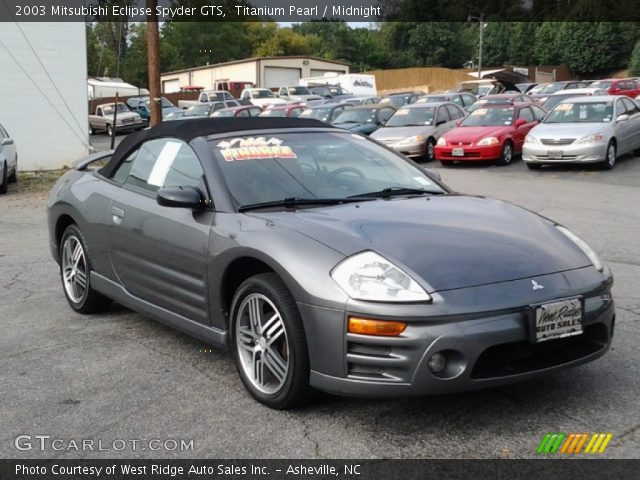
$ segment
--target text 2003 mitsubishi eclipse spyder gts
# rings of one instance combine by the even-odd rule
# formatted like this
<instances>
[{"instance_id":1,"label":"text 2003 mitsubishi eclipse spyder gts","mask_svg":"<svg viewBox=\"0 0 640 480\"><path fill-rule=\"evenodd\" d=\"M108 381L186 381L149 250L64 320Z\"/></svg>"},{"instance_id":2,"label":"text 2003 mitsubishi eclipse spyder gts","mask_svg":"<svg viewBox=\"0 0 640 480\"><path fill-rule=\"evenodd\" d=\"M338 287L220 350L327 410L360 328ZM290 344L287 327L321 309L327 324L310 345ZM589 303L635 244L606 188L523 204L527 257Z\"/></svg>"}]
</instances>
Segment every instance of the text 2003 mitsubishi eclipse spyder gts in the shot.
<instances>
[{"instance_id":1,"label":"text 2003 mitsubishi eclipse spyder gts","mask_svg":"<svg viewBox=\"0 0 640 480\"><path fill-rule=\"evenodd\" d=\"M585 242L561 225L511 204L487 198L452 193L437 177L391 150L366 138L307 119L245 118L171 122L128 136L115 151L91 157L63 176L54 187L48 205L51 250L60 267L63 290L72 308L79 313L96 313L116 301L218 347L231 349L240 375L252 397L273 408L287 408L302 403L311 387L332 393L362 396L422 395L487 387L526 379L590 361L603 355L610 345L615 320L611 274ZM95 167L96 160L108 160L102 168Z\"/></svg>"}]
</instances>

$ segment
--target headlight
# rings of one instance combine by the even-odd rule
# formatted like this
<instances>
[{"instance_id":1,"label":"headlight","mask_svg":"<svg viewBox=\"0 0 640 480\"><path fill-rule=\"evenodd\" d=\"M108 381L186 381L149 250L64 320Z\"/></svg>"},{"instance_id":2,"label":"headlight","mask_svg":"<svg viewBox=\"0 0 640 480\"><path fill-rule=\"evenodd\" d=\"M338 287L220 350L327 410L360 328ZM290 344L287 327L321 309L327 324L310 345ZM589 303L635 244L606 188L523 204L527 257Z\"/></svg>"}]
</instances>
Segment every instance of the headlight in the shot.
<instances>
[{"instance_id":1,"label":"headlight","mask_svg":"<svg viewBox=\"0 0 640 480\"><path fill-rule=\"evenodd\" d=\"M574 141L574 144L589 144L599 142L603 140L603 135L598 133L599 134L593 134L582 137Z\"/></svg>"},{"instance_id":2,"label":"headlight","mask_svg":"<svg viewBox=\"0 0 640 480\"><path fill-rule=\"evenodd\" d=\"M601 272L603 271L603 266L600 260L597 255L585 241L576 235L567 228L560 225L556 225L556 228L568 238L573 241L576 246L582 250L592 263L597 270Z\"/></svg>"},{"instance_id":3,"label":"headlight","mask_svg":"<svg viewBox=\"0 0 640 480\"><path fill-rule=\"evenodd\" d=\"M526 136L525 139L524 143L527 144L540 144L540 142L537 138L530 134Z\"/></svg>"},{"instance_id":4,"label":"headlight","mask_svg":"<svg viewBox=\"0 0 640 480\"><path fill-rule=\"evenodd\" d=\"M500 141L495 137L486 137L477 142L478 147L479 146L499 145Z\"/></svg>"},{"instance_id":5,"label":"headlight","mask_svg":"<svg viewBox=\"0 0 640 480\"><path fill-rule=\"evenodd\" d=\"M437 145L444 146L448 145L447 144L447 142L445 138L444 137L440 137L437 142Z\"/></svg>"},{"instance_id":6,"label":"headlight","mask_svg":"<svg viewBox=\"0 0 640 480\"><path fill-rule=\"evenodd\" d=\"M402 140L401 143L421 143L425 141L425 137L421 135L413 135L415 136L408 137Z\"/></svg>"},{"instance_id":7,"label":"headlight","mask_svg":"<svg viewBox=\"0 0 640 480\"><path fill-rule=\"evenodd\" d=\"M355 255L345 260L336 267L331 274L334 281L352 298L358 300L385 302L424 302L431 301L431 296L413 279L390 261L371 251L367 251Z\"/></svg>"}]
</instances>

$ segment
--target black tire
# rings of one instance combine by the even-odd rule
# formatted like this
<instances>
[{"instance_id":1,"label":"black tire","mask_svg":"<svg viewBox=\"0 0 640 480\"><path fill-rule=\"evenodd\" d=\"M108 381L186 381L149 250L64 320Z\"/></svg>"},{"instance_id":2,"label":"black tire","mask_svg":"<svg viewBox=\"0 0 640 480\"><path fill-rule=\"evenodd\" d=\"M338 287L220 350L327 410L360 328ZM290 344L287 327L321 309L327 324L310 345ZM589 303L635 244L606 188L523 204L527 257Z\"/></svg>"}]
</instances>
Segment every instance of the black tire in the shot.
<instances>
[{"instance_id":1,"label":"black tire","mask_svg":"<svg viewBox=\"0 0 640 480\"><path fill-rule=\"evenodd\" d=\"M230 318L230 343L237 369L241 379L251 396L259 402L271 408L278 409L288 409L304 404L309 398L310 391L309 382L309 374L310 370L306 337L302 321L294 299L289 291L280 278L274 273L265 273L251 277L242 283L236 292L233 299ZM236 331L241 315L239 310L246 298L251 295L262 295L275 305L282 320L286 335L286 353L288 365L287 372L282 385L274 393L265 393L257 388L247 374L241 360Z\"/></svg>"},{"instance_id":2,"label":"black tire","mask_svg":"<svg viewBox=\"0 0 640 480\"><path fill-rule=\"evenodd\" d=\"M60 276L63 287L63 291L71 308L78 313L85 314L98 313L106 310L111 303L111 299L94 290L91 285L90 274L92 270L91 258L86 241L80 229L74 224L68 226L62 236L59 247L60 257ZM72 238L77 239L83 250L86 269L86 288L84 293L78 301L74 301L69 295L65 286L63 264L63 251L66 241Z\"/></svg>"},{"instance_id":3,"label":"black tire","mask_svg":"<svg viewBox=\"0 0 640 480\"><path fill-rule=\"evenodd\" d=\"M0 194L6 194L8 190L8 170L6 162L4 162L2 168L2 184L0 184Z\"/></svg>"},{"instance_id":4,"label":"black tire","mask_svg":"<svg viewBox=\"0 0 640 480\"><path fill-rule=\"evenodd\" d=\"M633 155L637 157L640 157L640 149L637 149L633 150Z\"/></svg>"},{"instance_id":5,"label":"black tire","mask_svg":"<svg viewBox=\"0 0 640 480\"><path fill-rule=\"evenodd\" d=\"M543 165L538 163L526 163L527 167L532 170L539 170L541 169Z\"/></svg>"},{"instance_id":6,"label":"black tire","mask_svg":"<svg viewBox=\"0 0 640 480\"><path fill-rule=\"evenodd\" d=\"M617 156L617 151L616 144L614 140L610 140L607 146L607 148L604 161L600 163L600 167L604 170L610 170L614 168L616 162Z\"/></svg>"},{"instance_id":7,"label":"black tire","mask_svg":"<svg viewBox=\"0 0 640 480\"><path fill-rule=\"evenodd\" d=\"M106 132L109 137L112 137L114 132L112 126L109 124L107 124L106 127Z\"/></svg>"},{"instance_id":8,"label":"black tire","mask_svg":"<svg viewBox=\"0 0 640 480\"><path fill-rule=\"evenodd\" d=\"M503 145L501 153L500 158L497 162L497 165L506 166L512 163L514 155L513 145L508 139Z\"/></svg>"},{"instance_id":9,"label":"black tire","mask_svg":"<svg viewBox=\"0 0 640 480\"><path fill-rule=\"evenodd\" d=\"M444 167L449 167L453 166L454 162L455 161L449 160L440 160L441 165Z\"/></svg>"},{"instance_id":10,"label":"black tire","mask_svg":"<svg viewBox=\"0 0 640 480\"><path fill-rule=\"evenodd\" d=\"M17 183L18 180L17 175L18 164L17 163L17 155L16 158L16 163L14 168L14 172L8 177L8 182L11 183Z\"/></svg>"},{"instance_id":11,"label":"black tire","mask_svg":"<svg viewBox=\"0 0 640 480\"><path fill-rule=\"evenodd\" d=\"M436 142L433 138L429 138L426 143L426 153L424 157L424 161L426 162L430 162L434 160L435 160L435 150Z\"/></svg>"},{"instance_id":12,"label":"black tire","mask_svg":"<svg viewBox=\"0 0 640 480\"><path fill-rule=\"evenodd\" d=\"M94 127L90 125L89 128L89 134L91 135L95 135L96 131Z\"/></svg>"}]
</instances>

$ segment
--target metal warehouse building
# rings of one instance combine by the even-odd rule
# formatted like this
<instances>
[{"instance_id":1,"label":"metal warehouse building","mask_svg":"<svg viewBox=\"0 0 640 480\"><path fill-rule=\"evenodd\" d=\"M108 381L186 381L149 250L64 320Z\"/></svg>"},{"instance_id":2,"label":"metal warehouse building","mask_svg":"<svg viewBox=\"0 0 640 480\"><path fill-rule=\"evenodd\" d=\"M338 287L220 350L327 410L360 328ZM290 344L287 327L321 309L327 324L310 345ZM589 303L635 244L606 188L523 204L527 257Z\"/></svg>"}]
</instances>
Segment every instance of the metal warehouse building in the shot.
<instances>
[{"instance_id":1,"label":"metal warehouse building","mask_svg":"<svg viewBox=\"0 0 640 480\"><path fill-rule=\"evenodd\" d=\"M243 82L251 82L260 87L269 88L275 88L281 86L298 85L300 78L322 76L326 73L349 74L349 65L342 62L307 56L285 56L281 57L270 57L254 58L198 67L161 74L161 83L164 94L179 91L181 87L190 86L200 86L206 89L213 89L216 81L225 80Z\"/></svg>"},{"instance_id":2,"label":"metal warehouse building","mask_svg":"<svg viewBox=\"0 0 640 480\"><path fill-rule=\"evenodd\" d=\"M54 169L69 165L88 154L89 145L88 138L87 69L85 27L84 22L29 22L19 23L3 22L0 28L0 63L2 70L0 85L0 121L15 141L18 157L19 170Z\"/></svg>"}]
</instances>

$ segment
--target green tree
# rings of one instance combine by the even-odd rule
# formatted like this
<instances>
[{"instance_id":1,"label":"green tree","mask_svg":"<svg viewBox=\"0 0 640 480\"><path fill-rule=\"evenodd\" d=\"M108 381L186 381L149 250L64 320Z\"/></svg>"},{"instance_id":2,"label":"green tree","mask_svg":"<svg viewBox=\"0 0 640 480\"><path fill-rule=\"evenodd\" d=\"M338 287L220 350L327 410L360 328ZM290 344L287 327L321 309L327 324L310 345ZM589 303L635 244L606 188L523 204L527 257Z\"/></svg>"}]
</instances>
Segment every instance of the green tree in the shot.
<instances>
[{"instance_id":1,"label":"green tree","mask_svg":"<svg viewBox=\"0 0 640 480\"><path fill-rule=\"evenodd\" d=\"M554 65L561 63L561 47L559 39L559 24L554 22L543 22L536 31L533 40L533 55L535 62L541 65Z\"/></svg>"},{"instance_id":2,"label":"green tree","mask_svg":"<svg viewBox=\"0 0 640 480\"><path fill-rule=\"evenodd\" d=\"M640 40L636 42L631 54L628 65L629 73L632 76L640 76Z\"/></svg>"}]
</instances>

